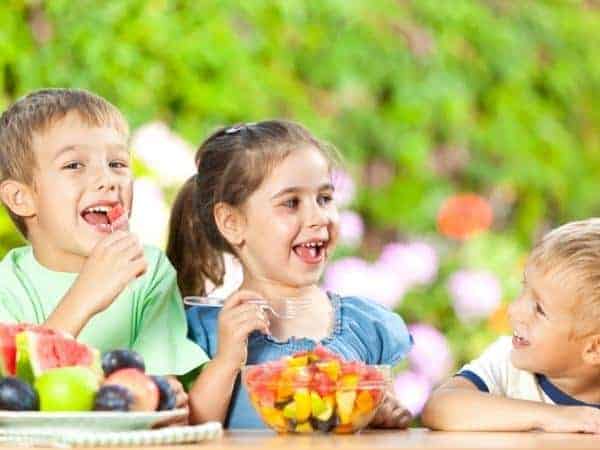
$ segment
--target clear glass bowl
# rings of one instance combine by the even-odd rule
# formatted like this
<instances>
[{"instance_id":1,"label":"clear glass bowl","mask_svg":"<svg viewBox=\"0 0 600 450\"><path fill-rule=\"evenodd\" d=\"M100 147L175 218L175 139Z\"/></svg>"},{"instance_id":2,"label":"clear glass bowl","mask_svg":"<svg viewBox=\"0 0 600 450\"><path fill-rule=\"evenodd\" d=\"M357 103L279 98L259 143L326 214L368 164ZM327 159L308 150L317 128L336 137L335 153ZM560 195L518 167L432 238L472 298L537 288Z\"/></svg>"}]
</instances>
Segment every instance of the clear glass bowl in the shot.
<instances>
[{"instance_id":1,"label":"clear glass bowl","mask_svg":"<svg viewBox=\"0 0 600 450\"><path fill-rule=\"evenodd\" d=\"M335 360L314 362L306 365L301 357L292 357L279 361L256 365L248 365L242 369L242 379L254 407L266 425L279 433L310 433L314 432L353 433L365 428L374 417L383 400L391 378L391 366L379 366Z\"/></svg>"}]
</instances>

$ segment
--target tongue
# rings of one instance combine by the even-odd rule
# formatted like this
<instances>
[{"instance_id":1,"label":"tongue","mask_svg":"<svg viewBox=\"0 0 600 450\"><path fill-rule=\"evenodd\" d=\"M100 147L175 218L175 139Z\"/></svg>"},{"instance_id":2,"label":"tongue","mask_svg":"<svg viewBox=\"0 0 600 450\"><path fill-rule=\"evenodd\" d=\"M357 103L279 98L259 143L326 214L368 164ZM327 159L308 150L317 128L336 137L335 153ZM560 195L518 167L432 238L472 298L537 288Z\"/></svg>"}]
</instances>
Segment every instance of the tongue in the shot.
<instances>
[{"instance_id":1,"label":"tongue","mask_svg":"<svg viewBox=\"0 0 600 450\"><path fill-rule=\"evenodd\" d=\"M109 224L109 222L108 218L105 214L101 213L90 212L86 213L85 213L83 217L85 221L92 225Z\"/></svg>"},{"instance_id":2,"label":"tongue","mask_svg":"<svg viewBox=\"0 0 600 450\"><path fill-rule=\"evenodd\" d=\"M314 247L307 247L300 245L295 247L295 252L304 262L311 263L317 262L319 259L319 251Z\"/></svg>"}]
</instances>

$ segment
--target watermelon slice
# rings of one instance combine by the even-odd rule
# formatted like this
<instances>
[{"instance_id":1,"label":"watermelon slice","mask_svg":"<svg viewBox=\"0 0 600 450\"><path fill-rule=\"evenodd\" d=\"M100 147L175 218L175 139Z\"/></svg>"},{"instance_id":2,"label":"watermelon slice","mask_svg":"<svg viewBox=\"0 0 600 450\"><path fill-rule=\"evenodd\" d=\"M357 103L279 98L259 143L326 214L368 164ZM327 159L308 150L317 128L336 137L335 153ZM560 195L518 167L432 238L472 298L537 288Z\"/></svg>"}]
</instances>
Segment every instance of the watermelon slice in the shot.
<instances>
[{"instance_id":1,"label":"watermelon slice","mask_svg":"<svg viewBox=\"0 0 600 450\"><path fill-rule=\"evenodd\" d=\"M30 383L41 374L50 369L62 367L81 366L93 369L101 378L102 374L99 351L77 341L70 337L62 335L47 335L38 333L34 331L24 331L16 335L17 356L16 361L16 376Z\"/></svg>"},{"instance_id":2,"label":"watermelon slice","mask_svg":"<svg viewBox=\"0 0 600 450\"><path fill-rule=\"evenodd\" d=\"M110 210L107 214L108 219L111 224L113 224L116 220L122 216L124 212L125 212L123 207L119 204L118 204Z\"/></svg>"},{"instance_id":3,"label":"watermelon slice","mask_svg":"<svg viewBox=\"0 0 600 450\"><path fill-rule=\"evenodd\" d=\"M17 352L15 339L17 334L27 330L34 331L39 334L48 335L60 335L65 336L67 335L39 325L29 324L24 323L20 324L0 324L0 376L14 376L16 373L16 356Z\"/></svg>"}]
</instances>

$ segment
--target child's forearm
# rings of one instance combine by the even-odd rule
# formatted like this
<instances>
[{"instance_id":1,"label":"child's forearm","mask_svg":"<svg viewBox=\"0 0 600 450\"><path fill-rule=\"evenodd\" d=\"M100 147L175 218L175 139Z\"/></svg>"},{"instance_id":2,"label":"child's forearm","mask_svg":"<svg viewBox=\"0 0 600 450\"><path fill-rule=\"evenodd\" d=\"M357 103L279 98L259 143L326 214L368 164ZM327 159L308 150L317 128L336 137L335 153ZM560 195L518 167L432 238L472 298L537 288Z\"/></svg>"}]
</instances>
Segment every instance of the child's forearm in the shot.
<instances>
[{"instance_id":1,"label":"child's forearm","mask_svg":"<svg viewBox=\"0 0 600 450\"><path fill-rule=\"evenodd\" d=\"M537 429L545 429L551 415L560 413L556 406L533 401L513 399L489 394L474 390L458 388L440 388L432 394L423 411L422 416L423 424L435 430L460 431L527 431Z\"/></svg>"},{"instance_id":2,"label":"child's forearm","mask_svg":"<svg viewBox=\"0 0 600 450\"><path fill-rule=\"evenodd\" d=\"M230 364L214 359L206 365L194 383L189 393L190 417L191 423L196 424L208 421L217 421L222 422L225 420L229 406L235 382L240 369L232 366Z\"/></svg>"},{"instance_id":3,"label":"child's forearm","mask_svg":"<svg viewBox=\"0 0 600 450\"><path fill-rule=\"evenodd\" d=\"M77 337L83 328L95 313L88 308L90 304L89 299L79 293L75 284L63 298L45 322L44 325L54 329L63 331L68 333L75 337Z\"/></svg>"}]
</instances>

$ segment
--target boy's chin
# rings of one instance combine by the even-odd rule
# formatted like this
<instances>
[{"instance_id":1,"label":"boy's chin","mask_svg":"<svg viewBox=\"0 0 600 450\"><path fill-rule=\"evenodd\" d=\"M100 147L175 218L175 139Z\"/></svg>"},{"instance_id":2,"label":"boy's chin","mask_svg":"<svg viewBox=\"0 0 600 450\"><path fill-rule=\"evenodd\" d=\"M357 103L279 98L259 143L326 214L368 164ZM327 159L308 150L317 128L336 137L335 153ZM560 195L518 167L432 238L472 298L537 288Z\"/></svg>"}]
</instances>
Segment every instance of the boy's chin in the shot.
<instances>
[{"instance_id":1,"label":"boy's chin","mask_svg":"<svg viewBox=\"0 0 600 450\"><path fill-rule=\"evenodd\" d=\"M538 368L534 367L531 363L531 357L525 354L523 350L519 350L512 348L510 356L511 364L517 369L526 371L531 372L539 372Z\"/></svg>"}]
</instances>

